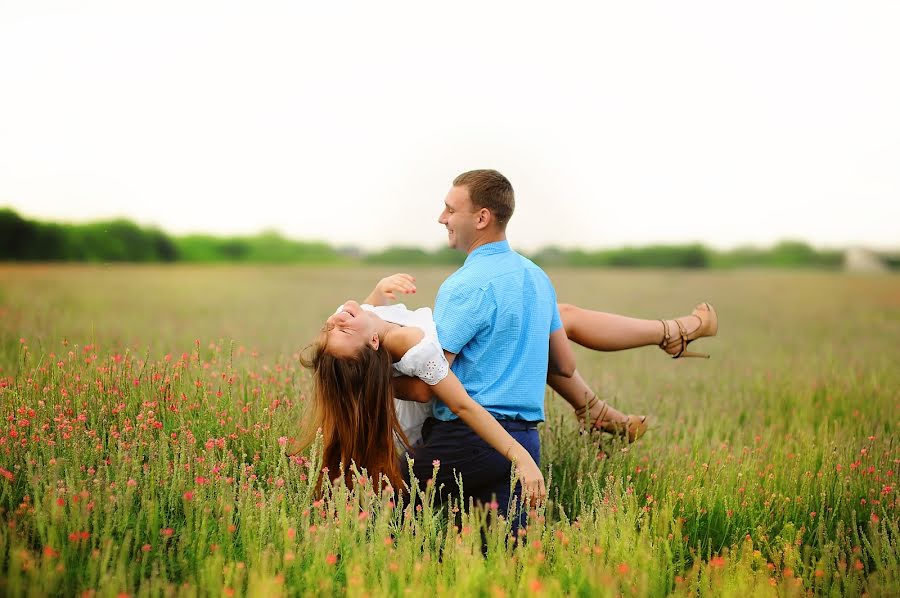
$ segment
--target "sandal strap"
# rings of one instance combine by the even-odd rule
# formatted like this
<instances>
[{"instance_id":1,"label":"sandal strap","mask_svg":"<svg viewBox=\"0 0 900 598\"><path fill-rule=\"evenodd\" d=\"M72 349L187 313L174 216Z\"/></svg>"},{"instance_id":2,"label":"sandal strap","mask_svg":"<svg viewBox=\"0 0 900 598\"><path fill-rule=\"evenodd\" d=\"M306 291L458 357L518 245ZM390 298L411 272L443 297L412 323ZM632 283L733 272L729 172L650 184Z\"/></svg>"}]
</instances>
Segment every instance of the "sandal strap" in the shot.
<instances>
[{"instance_id":1,"label":"sandal strap","mask_svg":"<svg viewBox=\"0 0 900 598\"><path fill-rule=\"evenodd\" d=\"M577 417L581 420L586 420L589 415L592 408L599 401L595 393L594 395L587 400L584 406L576 410Z\"/></svg>"},{"instance_id":2,"label":"sandal strap","mask_svg":"<svg viewBox=\"0 0 900 598\"><path fill-rule=\"evenodd\" d=\"M669 326L666 320L662 319L658 320L663 324L663 337L659 345L660 348L664 349L667 347L670 336Z\"/></svg>"},{"instance_id":3,"label":"sandal strap","mask_svg":"<svg viewBox=\"0 0 900 598\"><path fill-rule=\"evenodd\" d=\"M678 352L672 358L677 358L684 352L687 347L688 341L687 334L687 330L682 322L676 319L675 322L679 330L681 344Z\"/></svg>"},{"instance_id":4,"label":"sandal strap","mask_svg":"<svg viewBox=\"0 0 900 598\"><path fill-rule=\"evenodd\" d=\"M594 420L591 426L591 430L603 430L598 424L603 421L609 410L609 404L605 401L600 401L604 404L598 416Z\"/></svg>"}]
</instances>

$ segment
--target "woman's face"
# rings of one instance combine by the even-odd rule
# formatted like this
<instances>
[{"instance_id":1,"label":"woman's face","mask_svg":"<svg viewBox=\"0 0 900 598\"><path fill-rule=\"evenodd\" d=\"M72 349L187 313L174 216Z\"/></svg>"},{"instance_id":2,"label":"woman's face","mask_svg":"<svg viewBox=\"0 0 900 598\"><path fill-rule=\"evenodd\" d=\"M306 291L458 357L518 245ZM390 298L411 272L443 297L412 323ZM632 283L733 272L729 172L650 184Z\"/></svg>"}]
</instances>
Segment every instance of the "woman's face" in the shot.
<instances>
[{"instance_id":1,"label":"woman's face","mask_svg":"<svg viewBox=\"0 0 900 598\"><path fill-rule=\"evenodd\" d=\"M329 317L326 321L324 331L326 339L326 352L336 357L351 357L357 355L363 346L369 344L373 349L377 349L380 343L373 317L370 313L362 309L356 301L349 300L342 307L341 311Z\"/></svg>"}]
</instances>

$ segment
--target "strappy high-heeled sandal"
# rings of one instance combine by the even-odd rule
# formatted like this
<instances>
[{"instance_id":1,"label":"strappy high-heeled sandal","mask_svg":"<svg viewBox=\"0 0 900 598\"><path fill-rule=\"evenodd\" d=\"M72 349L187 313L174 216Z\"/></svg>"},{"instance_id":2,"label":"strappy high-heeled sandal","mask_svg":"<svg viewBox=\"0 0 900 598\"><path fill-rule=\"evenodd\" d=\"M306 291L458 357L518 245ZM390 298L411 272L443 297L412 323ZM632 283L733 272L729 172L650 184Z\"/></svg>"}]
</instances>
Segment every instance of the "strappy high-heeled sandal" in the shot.
<instances>
[{"instance_id":1,"label":"strappy high-heeled sandal","mask_svg":"<svg viewBox=\"0 0 900 598\"><path fill-rule=\"evenodd\" d=\"M672 339L670 330L666 320L661 320L664 330L663 339L658 346L675 359L683 357L695 357L710 358L708 354L686 350L689 343L699 338L716 336L718 327L717 315L715 310L711 304L705 302L697 305L690 315L696 318L699 322L698 326L689 333L679 318L674 320L678 328L679 336Z\"/></svg>"},{"instance_id":2,"label":"strappy high-heeled sandal","mask_svg":"<svg viewBox=\"0 0 900 598\"><path fill-rule=\"evenodd\" d=\"M609 409L608 403L602 401L603 407L591 425L591 430L595 430L626 439L628 443L633 443L644 435L647 430L646 415L627 415L627 420L623 422L608 421L603 420ZM581 409L576 412L581 421L586 421L591 409L599 400L594 394Z\"/></svg>"}]
</instances>

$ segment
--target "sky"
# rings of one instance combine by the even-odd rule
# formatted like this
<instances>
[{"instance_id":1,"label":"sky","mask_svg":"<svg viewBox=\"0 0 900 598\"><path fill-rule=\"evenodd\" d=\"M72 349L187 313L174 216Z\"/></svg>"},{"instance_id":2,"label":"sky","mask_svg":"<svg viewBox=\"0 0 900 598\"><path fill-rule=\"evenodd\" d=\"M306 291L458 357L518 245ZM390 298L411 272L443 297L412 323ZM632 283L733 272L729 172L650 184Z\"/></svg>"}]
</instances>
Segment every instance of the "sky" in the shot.
<instances>
[{"instance_id":1,"label":"sky","mask_svg":"<svg viewBox=\"0 0 900 598\"><path fill-rule=\"evenodd\" d=\"M381 2L169 2L0 0L0 203L34 219L80 222L121 216L177 234L196 232L230 235L276 230L289 237L376 249L394 244L441 247L447 235L436 221L454 176L474 168L497 168L512 181L518 206L507 232L514 246L530 251L545 246L596 248L697 241L722 249L799 238L820 247L900 248L900 2L759 1L749 2Z\"/></svg>"}]
</instances>

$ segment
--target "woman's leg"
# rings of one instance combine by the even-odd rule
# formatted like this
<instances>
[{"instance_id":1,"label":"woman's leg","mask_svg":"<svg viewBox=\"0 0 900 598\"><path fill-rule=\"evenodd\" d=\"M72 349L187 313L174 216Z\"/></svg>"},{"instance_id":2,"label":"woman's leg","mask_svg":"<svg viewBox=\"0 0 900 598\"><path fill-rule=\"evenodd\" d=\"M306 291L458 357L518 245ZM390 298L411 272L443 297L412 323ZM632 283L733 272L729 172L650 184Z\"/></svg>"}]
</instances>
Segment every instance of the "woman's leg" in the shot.
<instances>
[{"instance_id":1,"label":"woman's leg","mask_svg":"<svg viewBox=\"0 0 900 598\"><path fill-rule=\"evenodd\" d=\"M559 304L559 310L568 338L582 346L599 351L616 351L650 345L658 345L662 342L665 331L663 323L659 320L651 320L641 319L585 309L571 304ZM677 325L672 319L669 330L678 330Z\"/></svg>"},{"instance_id":2,"label":"woman's leg","mask_svg":"<svg viewBox=\"0 0 900 598\"><path fill-rule=\"evenodd\" d=\"M605 403L605 401L594 401L585 413L585 408L596 395L583 379L577 369L571 378L567 378L552 374L548 375L547 382L555 392L564 398L572 407L580 419L586 419L589 424L600 418L607 421L622 422L628 421L626 415Z\"/></svg>"},{"instance_id":3,"label":"woman's leg","mask_svg":"<svg viewBox=\"0 0 900 598\"><path fill-rule=\"evenodd\" d=\"M715 336L717 332L717 319L715 311L709 303L700 303L690 315L668 320L649 320L590 310L569 304L559 304L560 315L567 335L569 339L587 348L600 351L615 351L650 345L660 346L665 351L674 357L687 356L709 356L686 351L688 343L702 337Z\"/></svg>"},{"instance_id":4,"label":"woman's leg","mask_svg":"<svg viewBox=\"0 0 900 598\"><path fill-rule=\"evenodd\" d=\"M641 416L624 414L597 397L577 371L570 378L549 374L546 382L572 406L578 418L584 422L589 429L607 432L612 434L626 437L630 443L642 436L646 430L646 416Z\"/></svg>"}]
</instances>

